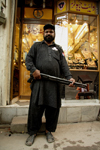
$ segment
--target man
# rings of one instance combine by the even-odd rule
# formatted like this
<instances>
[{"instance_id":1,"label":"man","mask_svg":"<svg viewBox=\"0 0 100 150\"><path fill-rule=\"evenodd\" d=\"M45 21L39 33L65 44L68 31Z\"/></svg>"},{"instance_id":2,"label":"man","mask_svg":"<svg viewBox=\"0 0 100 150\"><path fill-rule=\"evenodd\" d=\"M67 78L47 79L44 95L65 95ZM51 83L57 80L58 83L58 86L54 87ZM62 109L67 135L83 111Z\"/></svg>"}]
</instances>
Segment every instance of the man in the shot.
<instances>
[{"instance_id":1,"label":"man","mask_svg":"<svg viewBox=\"0 0 100 150\"><path fill-rule=\"evenodd\" d=\"M63 51L60 46L54 43L55 33L55 26L51 24L46 24L44 27L44 40L41 42L37 42L33 44L26 58L26 66L29 71L33 74L34 80L32 87L32 91L31 96L29 109L28 120L28 131L29 135L30 135L26 141L26 146L31 146L33 143L39 129L40 129L41 123L41 119L44 112L45 110L46 124L46 129L45 134L46 132L46 138L49 143L54 142L54 138L51 132L55 132L57 124L59 112L61 105L60 89L60 85L59 84L52 81L42 79L40 73L43 73L58 77L62 77L61 76L62 73L65 77L65 78L73 82L69 85L73 87L75 80L73 79L68 67L67 63L65 59Z\"/></svg>"}]
</instances>

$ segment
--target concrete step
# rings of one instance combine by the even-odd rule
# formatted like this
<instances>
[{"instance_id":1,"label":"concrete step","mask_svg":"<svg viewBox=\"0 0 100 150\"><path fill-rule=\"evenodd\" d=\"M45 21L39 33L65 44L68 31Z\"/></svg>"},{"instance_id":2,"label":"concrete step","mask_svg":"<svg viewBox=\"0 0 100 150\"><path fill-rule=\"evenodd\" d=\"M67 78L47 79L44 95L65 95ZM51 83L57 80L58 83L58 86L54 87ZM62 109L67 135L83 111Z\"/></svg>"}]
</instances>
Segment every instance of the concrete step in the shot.
<instances>
[{"instance_id":1,"label":"concrete step","mask_svg":"<svg viewBox=\"0 0 100 150\"><path fill-rule=\"evenodd\" d=\"M99 100L94 99L74 100L68 100L62 99L62 107L61 105L58 121L58 123L69 123L80 122L95 121L97 118L100 108L100 104ZM26 106L7 105L6 107L1 106L0 109L0 123L3 124L8 124L12 125L14 124L13 121L18 118L14 116L23 116L23 118L17 120L21 121L21 125L25 124L25 128L24 130L26 133L27 123L27 118L25 119L24 117L27 116L28 116L28 112L29 106L24 105ZM23 120L25 121L24 123L22 122ZM20 123L16 123L17 125Z\"/></svg>"},{"instance_id":2,"label":"concrete step","mask_svg":"<svg viewBox=\"0 0 100 150\"><path fill-rule=\"evenodd\" d=\"M18 116L13 118L11 124L10 128L12 133L27 133L27 120L28 116L24 115L26 116ZM41 127L39 131L39 133L45 132L45 121L46 123L45 118L43 115L42 119L42 123Z\"/></svg>"},{"instance_id":3,"label":"concrete step","mask_svg":"<svg viewBox=\"0 0 100 150\"><path fill-rule=\"evenodd\" d=\"M95 100L96 101L92 100L91 101L89 100L80 101L79 103L79 100L73 101L74 100L68 101L63 101L62 99L62 108L61 106L58 120L58 123L63 124L68 123L85 122L96 121L97 119L100 108L100 104ZM11 123L11 132L14 133L14 132L17 133L22 133L27 132L27 121L28 115L18 115L15 117L14 115ZM39 133L44 132L45 132L45 118L43 115L42 120L42 125L40 130ZM20 108L20 112L25 112L24 109L26 108L22 107Z\"/></svg>"}]
</instances>

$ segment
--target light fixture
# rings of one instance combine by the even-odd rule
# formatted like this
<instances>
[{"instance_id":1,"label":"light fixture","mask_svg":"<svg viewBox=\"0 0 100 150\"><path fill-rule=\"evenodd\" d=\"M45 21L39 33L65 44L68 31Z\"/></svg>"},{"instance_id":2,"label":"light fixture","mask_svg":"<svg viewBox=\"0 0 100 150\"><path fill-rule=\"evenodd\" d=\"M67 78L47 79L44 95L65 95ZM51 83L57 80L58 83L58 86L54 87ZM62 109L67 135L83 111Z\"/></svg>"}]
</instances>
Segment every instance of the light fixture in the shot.
<instances>
[{"instance_id":1,"label":"light fixture","mask_svg":"<svg viewBox=\"0 0 100 150\"><path fill-rule=\"evenodd\" d=\"M71 26L70 31L72 31L73 30Z\"/></svg>"},{"instance_id":2,"label":"light fixture","mask_svg":"<svg viewBox=\"0 0 100 150\"><path fill-rule=\"evenodd\" d=\"M75 38L75 39L79 38L79 36L83 33L83 29L86 31L88 31L87 27L87 23L84 23L82 27L77 34Z\"/></svg>"},{"instance_id":3,"label":"light fixture","mask_svg":"<svg viewBox=\"0 0 100 150\"><path fill-rule=\"evenodd\" d=\"M26 41L24 37L22 41L25 43L26 43Z\"/></svg>"},{"instance_id":4,"label":"light fixture","mask_svg":"<svg viewBox=\"0 0 100 150\"><path fill-rule=\"evenodd\" d=\"M33 0L31 0L30 5L31 8L33 5Z\"/></svg>"},{"instance_id":5,"label":"light fixture","mask_svg":"<svg viewBox=\"0 0 100 150\"><path fill-rule=\"evenodd\" d=\"M62 21L62 23L65 25L69 23L65 20Z\"/></svg>"},{"instance_id":6,"label":"light fixture","mask_svg":"<svg viewBox=\"0 0 100 150\"><path fill-rule=\"evenodd\" d=\"M77 19L75 22L75 25L77 25L78 21Z\"/></svg>"},{"instance_id":7,"label":"light fixture","mask_svg":"<svg viewBox=\"0 0 100 150\"><path fill-rule=\"evenodd\" d=\"M64 19L66 18L66 15L58 17L57 16L57 20Z\"/></svg>"},{"instance_id":8,"label":"light fixture","mask_svg":"<svg viewBox=\"0 0 100 150\"><path fill-rule=\"evenodd\" d=\"M45 0L43 0L43 8L45 8Z\"/></svg>"}]
</instances>

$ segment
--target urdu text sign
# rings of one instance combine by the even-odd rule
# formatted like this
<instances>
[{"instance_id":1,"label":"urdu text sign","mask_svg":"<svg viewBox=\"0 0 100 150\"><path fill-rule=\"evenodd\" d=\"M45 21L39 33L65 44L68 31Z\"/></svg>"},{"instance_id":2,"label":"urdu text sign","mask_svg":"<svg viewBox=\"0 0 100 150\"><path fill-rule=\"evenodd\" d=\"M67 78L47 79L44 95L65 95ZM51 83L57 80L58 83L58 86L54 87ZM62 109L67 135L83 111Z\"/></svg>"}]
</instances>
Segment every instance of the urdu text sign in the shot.
<instances>
[{"instance_id":1,"label":"urdu text sign","mask_svg":"<svg viewBox=\"0 0 100 150\"><path fill-rule=\"evenodd\" d=\"M91 14L97 14L97 3L95 2L82 1L78 0L70 0L70 10L73 11L77 12L75 11L80 12Z\"/></svg>"}]
</instances>

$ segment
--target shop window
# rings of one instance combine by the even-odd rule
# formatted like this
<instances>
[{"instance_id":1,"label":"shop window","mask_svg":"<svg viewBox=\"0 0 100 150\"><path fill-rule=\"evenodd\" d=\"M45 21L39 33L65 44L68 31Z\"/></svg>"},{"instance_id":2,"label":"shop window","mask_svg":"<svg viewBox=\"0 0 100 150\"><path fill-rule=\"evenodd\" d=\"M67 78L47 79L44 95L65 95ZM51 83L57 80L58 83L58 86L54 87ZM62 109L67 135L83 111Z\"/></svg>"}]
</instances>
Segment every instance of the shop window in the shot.
<instances>
[{"instance_id":1,"label":"shop window","mask_svg":"<svg viewBox=\"0 0 100 150\"><path fill-rule=\"evenodd\" d=\"M97 18L96 16L82 15L69 13L65 13L67 14L57 15L55 19L56 33L55 42L61 45L65 53L65 56L68 62L68 65L70 69L79 69L94 70L98 70L98 56L97 37Z\"/></svg>"}]
</instances>

